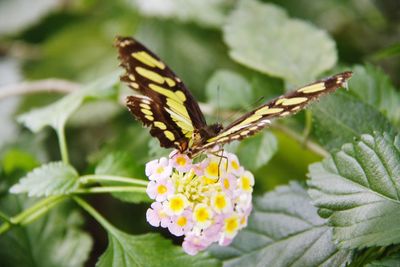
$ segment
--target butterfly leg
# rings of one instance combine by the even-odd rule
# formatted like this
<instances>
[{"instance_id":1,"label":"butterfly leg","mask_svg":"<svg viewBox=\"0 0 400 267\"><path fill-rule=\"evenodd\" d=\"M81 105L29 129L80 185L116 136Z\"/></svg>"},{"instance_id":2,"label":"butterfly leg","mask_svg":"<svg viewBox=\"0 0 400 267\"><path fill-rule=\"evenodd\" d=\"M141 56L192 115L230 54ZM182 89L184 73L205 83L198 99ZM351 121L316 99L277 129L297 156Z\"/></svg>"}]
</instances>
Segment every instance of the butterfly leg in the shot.
<instances>
[{"instance_id":1,"label":"butterfly leg","mask_svg":"<svg viewBox=\"0 0 400 267\"><path fill-rule=\"evenodd\" d=\"M224 154L224 149L222 148L220 149L216 151L210 152L210 154L215 155L213 156L219 157L218 170L218 178L217 182L219 181L220 175L220 170L223 158L224 159L226 160L226 171L228 167L228 158L222 154Z\"/></svg>"}]
</instances>

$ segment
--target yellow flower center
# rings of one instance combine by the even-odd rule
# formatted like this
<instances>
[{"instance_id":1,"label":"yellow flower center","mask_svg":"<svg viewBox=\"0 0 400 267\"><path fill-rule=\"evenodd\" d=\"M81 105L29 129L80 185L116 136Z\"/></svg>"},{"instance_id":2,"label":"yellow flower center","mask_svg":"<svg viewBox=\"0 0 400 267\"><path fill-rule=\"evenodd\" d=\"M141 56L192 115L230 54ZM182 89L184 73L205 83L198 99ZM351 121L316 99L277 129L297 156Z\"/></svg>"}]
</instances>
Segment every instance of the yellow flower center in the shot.
<instances>
[{"instance_id":1,"label":"yellow flower center","mask_svg":"<svg viewBox=\"0 0 400 267\"><path fill-rule=\"evenodd\" d=\"M225 189L229 189L230 188L230 184L228 179L224 179L223 184L223 185Z\"/></svg>"},{"instance_id":2,"label":"yellow flower center","mask_svg":"<svg viewBox=\"0 0 400 267\"><path fill-rule=\"evenodd\" d=\"M239 226L238 218L235 216L225 219L225 229L227 233L231 234L236 232Z\"/></svg>"},{"instance_id":3,"label":"yellow flower center","mask_svg":"<svg viewBox=\"0 0 400 267\"><path fill-rule=\"evenodd\" d=\"M183 157L177 157L176 161L178 165L183 166L186 164L186 159Z\"/></svg>"},{"instance_id":4,"label":"yellow flower center","mask_svg":"<svg viewBox=\"0 0 400 267\"><path fill-rule=\"evenodd\" d=\"M164 185L159 185L157 188L158 195L159 194L163 194L167 192L167 187Z\"/></svg>"},{"instance_id":5,"label":"yellow flower center","mask_svg":"<svg viewBox=\"0 0 400 267\"><path fill-rule=\"evenodd\" d=\"M219 172L219 168L218 163L214 162L212 162L207 166L206 171L206 172L212 176L218 176Z\"/></svg>"},{"instance_id":6,"label":"yellow flower center","mask_svg":"<svg viewBox=\"0 0 400 267\"><path fill-rule=\"evenodd\" d=\"M215 201L215 205L217 209L222 209L226 207L227 203L225 196L221 194L220 194L216 196Z\"/></svg>"},{"instance_id":7,"label":"yellow flower center","mask_svg":"<svg viewBox=\"0 0 400 267\"><path fill-rule=\"evenodd\" d=\"M243 176L241 180L241 185L243 190L248 191L250 191L252 189L251 185L250 180L248 177L244 176Z\"/></svg>"},{"instance_id":8,"label":"yellow flower center","mask_svg":"<svg viewBox=\"0 0 400 267\"><path fill-rule=\"evenodd\" d=\"M160 166L161 167L158 167L156 171L158 175L159 174L160 174L164 172L164 167Z\"/></svg>"},{"instance_id":9,"label":"yellow flower center","mask_svg":"<svg viewBox=\"0 0 400 267\"><path fill-rule=\"evenodd\" d=\"M239 164L234 160L232 160L231 165L233 169L238 170L239 168Z\"/></svg>"},{"instance_id":10,"label":"yellow flower center","mask_svg":"<svg viewBox=\"0 0 400 267\"><path fill-rule=\"evenodd\" d=\"M169 200L169 204L170 208L174 213L178 213L182 211L185 207L185 203L184 199L180 196L174 196Z\"/></svg>"},{"instance_id":11,"label":"yellow flower center","mask_svg":"<svg viewBox=\"0 0 400 267\"><path fill-rule=\"evenodd\" d=\"M179 225L180 227L184 227L187 223L187 218L183 216L180 216L177 220L176 222L178 226Z\"/></svg>"},{"instance_id":12,"label":"yellow flower center","mask_svg":"<svg viewBox=\"0 0 400 267\"><path fill-rule=\"evenodd\" d=\"M202 223L208 221L210 218L210 214L208 209L204 206L197 206L195 209L194 213L196 221Z\"/></svg>"},{"instance_id":13,"label":"yellow flower center","mask_svg":"<svg viewBox=\"0 0 400 267\"><path fill-rule=\"evenodd\" d=\"M218 180L214 178L215 179L211 178L208 178L210 177L203 176L203 180L206 185L213 184L217 182Z\"/></svg>"}]
</instances>

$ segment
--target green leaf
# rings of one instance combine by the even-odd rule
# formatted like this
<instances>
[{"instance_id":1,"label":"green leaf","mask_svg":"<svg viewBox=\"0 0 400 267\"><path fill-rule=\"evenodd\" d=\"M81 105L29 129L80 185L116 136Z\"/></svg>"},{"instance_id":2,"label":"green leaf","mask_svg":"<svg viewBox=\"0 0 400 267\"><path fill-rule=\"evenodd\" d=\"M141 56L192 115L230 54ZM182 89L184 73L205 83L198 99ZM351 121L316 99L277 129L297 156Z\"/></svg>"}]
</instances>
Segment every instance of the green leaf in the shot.
<instances>
[{"instance_id":1,"label":"green leaf","mask_svg":"<svg viewBox=\"0 0 400 267\"><path fill-rule=\"evenodd\" d=\"M335 44L325 31L321 30L306 22L298 19L290 19L284 10L275 5L269 4L265 4L255 0L242 0L228 19L228 21L224 28L224 39L230 49L230 56L238 62L249 67L270 75L280 77L284 79L291 84L297 84L314 80L318 75L334 66L337 59Z\"/></svg>"},{"instance_id":2,"label":"green leaf","mask_svg":"<svg viewBox=\"0 0 400 267\"><path fill-rule=\"evenodd\" d=\"M399 222L400 218L400 182L399 178L400 168L400 135L393 139L387 134L377 134L371 135L362 135L359 141L343 145L341 150L322 162L311 165L309 169L311 179L308 183L310 188L308 192L316 205L320 210L320 214L325 217L329 217L329 221L334 228L334 238L338 243L340 247L351 248L362 248L368 246L384 246L400 242Z\"/></svg>"},{"instance_id":3,"label":"green leaf","mask_svg":"<svg viewBox=\"0 0 400 267\"><path fill-rule=\"evenodd\" d=\"M7 266L30 267L34 266L47 267L77 267L84 266L84 264L89 257L93 242L89 234L88 234L79 229L83 223L83 219L79 213L70 209L63 205L58 207L36 221L23 227L16 227L1 236L0 241L0 266ZM21 211L27 207L28 201L22 196L8 196L0 201L1 210L7 209L8 213L16 213Z\"/></svg>"},{"instance_id":4,"label":"green leaf","mask_svg":"<svg viewBox=\"0 0 400 267\"><path fill-rule=\"evenodd\" d=\"M80 107L84 100L91 99L101 99L110 97L113 93L113 87L119 80L119 72L115 72L113 73L85 86L83 89L73 92L54 103L42 108L35 109L18 117L18 121L26 126L33 132L37 132L47 126L50 126L56 130L64 126L69 117Z\"/></svg>"},{"instance_id":5,"label":"green leaf","mask_svg":"<svg viewBox=\"0 0 400 267\"><path fill-rule=\"evenodd\" d=\"M201 253L193 257L185 254L181 248L172 245L171 242L156 234L150 234L134 236L127 234L116 229L109 232L109 244L107 249L96 264L97 267L136 267L147 266L151 267L162 266L172 266L176 267L183 266L220 266L218 261L210 257L205 253Z\"/></svg>"},{"instance_id":6,"label":"green leaf","mask_svg":"<svg viewBox=\"0 0 400 267\"><path fill-rule=\"evenodd\" d=\"M208 102L212 104L217 108L227 109L232 108L247 108L251 104L252 98L252 92L250 84L240 75L237 73L229 70L225 70L221 69L221 70L216 71L207 83L206 88L206 95L209 100Z\"/></svg>"},{"instance_id":7,"label":"green leaf","mask_svg":"<svg viewBox=\"0 0 400 267\"><path fill-rule=\"evenodd\" d=\"M348 93L342 92L337 92L335 93L323 98L320 102L313 105L312 107L315 130L313 132L319 143L329 150L334 150L340 148L343 144L351 141L362 134L371 134L375 131L388 132L392 132L392 127L386 118L380 113L369 105L363 103L353 96Z\"/></svg>"},{"instance_id":8,"label":"green leaf","mask_svg":"<svg viewBox=\"0 0 400 267\"><path fill-rule=\"evenodd\" d=\"M391 82L389 77L380 69L372 65L368 65L364 66L357 66L353 68L354 74L350 84L350 92L356 95L365 102L375 107L388 117L393 124L399 125L400 121L400 94L396 90Z\"/></svg>"},{"instance_id":9,"label":"green leaf","mask_svg":"<svg viewBox=\"0 0 400 267\"><path fill-rule=\"evenodd\" d=\"M95 172L97 174L112 175L117 176L134 177L134 178L143 176L144 172L144 165L137 162L133 156L125 152L115 152L108 155L99 162L96 167ZM151 202L151 201L145 192L141 193L137 192L121 192L119 193L112 193L112 196L126 202L138 203L143 202ZM108 181L106 182L101 182L102 185L111 186L117 185L121 187L121 183Z\"/></svg>"},{"instance_id":10,"label":"green leaf","mask_svg":"<svg viewBox=\"0 0 400 267\"><path fill-rule=\"evenodd\" d=\"M331 228L326 225L326 220L320 218L315 207L311 205L306 191L298 183L292 183L288 186L280 186L274 191L267 193L263 196L255 199L253 212L249 220L249 225L241 231L229 247L213 247L212 254L223 260L224 266L342 266L350 259L352 252L344 250L338 250L331 240L332 234Z\"/></svg>"},{"instance_id":11,"label":"green leaf","mask_svg":"<svg viewBox=\"0 0 400 267\"><path fill-rule=\"evenodd\" d=\"M55 195L66 194L74 191L79 186L78 177L78 173L71 166L61 162L53 162L41 166L35 169L29 173L24 177L20 179L19 183L15 185L10 188L10 192L15 194L22 193L28 193L28 196L37 196L35 197Z\"/></svg>"},{"instance_id":12,"label":"green leaf","mask_svg":"<svg viewBox=\"0 0 400 267\"><path fill-rule=\"evenodd\" d=\"M396 256L392 256L384 258L380 260L374 261L369 264L366 265L366 267L400 267L400 255L394 255Z\"/></svg>"},{"instance_id":13,"label":"green leaf","mask_svg":"<svg viewBox=\"0 0 400 267\"><path fill-rule=\"evenodd\" d=\"M239 158L242 165L247 169L253 170L253 171L258 169L269 162L272 157L278 150L278 145L276 137L272 133L268 131L263 131L263 132L255 136L242 141L239 145L236 152Z\"/></svg>"},{"instance_id":14,"label":"green leaf","mask_svg":"<svg viewBox=\"0 0 400 267\"><path fill-rule=\"evenodd\" d=\"M20 169L23 170L28 171L39 165L39 163L34 155L31 154L25 151L15 148L8 150L4 155L2 161L2 166L4 170L5 173L9 174L16 170Z\"/></svg>"},{"instance_id":15,"label":"green leaf","mask_svg":"<svg viewBox=\"0 0 400 267\"><path fill-rule=\"evenodd\" d=\"M136 0L135 2L139 12L146 16L150 16L158 18L170 18L185 22L195 22L203 26L218 27L222 26L225 19L228 8L232 5L232 2L228 0L201 0L203 1L191 0Z\"/></svg>"},{"instance_id":16,"label":"green leaf","mask_svg":"<svg viewBox=\"0 0 400 267\"><path fill-rule=\"evenodd\" d=\"M391 45L382 49L371 56L370 57L371 59L376 61L379 60L391 58L400 55L400 43L398 42Z\"/></svg>"}]
</instances>

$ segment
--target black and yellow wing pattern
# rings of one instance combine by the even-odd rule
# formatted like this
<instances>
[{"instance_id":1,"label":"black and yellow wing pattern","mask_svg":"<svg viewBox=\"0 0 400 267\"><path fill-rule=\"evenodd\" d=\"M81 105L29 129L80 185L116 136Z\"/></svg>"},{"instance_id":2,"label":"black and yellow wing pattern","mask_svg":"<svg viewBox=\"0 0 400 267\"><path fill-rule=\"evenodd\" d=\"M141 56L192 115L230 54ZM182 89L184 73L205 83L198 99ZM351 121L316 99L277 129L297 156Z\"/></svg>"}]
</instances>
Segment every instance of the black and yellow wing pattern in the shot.
<instances>
[{"instance_id":1,"label":"black and yellow wing pattern","mask_svg":"<svg viewBox=\"0 0 400 267\"><path fill-rule=\"evenodd\" d=\"M196 101L189 91L178 77L155 55L139 42L129 37L117 37L115 44L119 52L120 65L127 71L121 77L121 81L126 82L130 88L138 92L139 96L130 96L127 101L127 106L134 115L147 126L151 127L150 133L155 137L159 139L161 146L169 148L174 147L182 151L187 148L195 130L206 127L205 119Z\"/></svg>"},{"instance_id":2,"label":"black and yellow wing pattern","mask_svg":"<svg viewBox=\"0 0 400 267\"><path fill-rule=\"evenodd\" d=\"M199 147L194 149L196 153L209 148L236 140L240 140L258 132L270 124L271 119L292 115L303 109L309 104L323 95L330 93L341 87L347 87L347 81L352 76L352 72L348 71L315 82L297 89L270 101L245 114L226 127L218 134L208 139Z\"/></svg>"},{"instance_id":3,"label":"black and yellow wing pattern","mask_svg":"<svg viewBox=\"0 0 400 267\"><path fill-rule=\"evenodd\" d=\"M347 71L315 82L292 91L266 103L242 116L223 129L221 124L207 125L204 117L197 102L183 83L166 64L139 42L129 37L118 37L116 43L119 53L120 64L127 72L121 76L121 81L126 82L130 88L136 91L138 95L128 96L127 105L132 114L146 126L150 128L151 135L158 138L162 147L175 148L191 157L195 156L217 145L221 145L236 140L240 140L258 132L270 124L271 119L282 117L293 114L303 109L310 103L325 94L330 93L341 87L345 87L353 72Z\"/></svg>"}]
</instances>

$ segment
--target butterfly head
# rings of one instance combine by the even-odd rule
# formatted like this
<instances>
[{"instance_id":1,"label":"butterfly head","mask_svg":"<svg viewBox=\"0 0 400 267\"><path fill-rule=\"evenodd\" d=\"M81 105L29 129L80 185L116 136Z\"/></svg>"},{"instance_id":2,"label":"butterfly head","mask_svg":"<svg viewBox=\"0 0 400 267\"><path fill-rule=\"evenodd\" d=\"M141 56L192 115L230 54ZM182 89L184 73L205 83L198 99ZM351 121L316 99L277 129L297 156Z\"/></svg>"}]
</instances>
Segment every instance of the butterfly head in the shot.
<instances>
[{"instance_id":1,"label":"butterfly head","mask_svg":"<svg viewBox=\"0 0 400 267\"><path fill-rule=\"evenodd\" d=\"M224 128L222 124L220 123L217 123L213 124L208 126L208 127L210 131L211 135L215 136L216 135L220 133L223 129Z\"/></svg>"}]
</instances>

